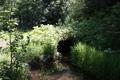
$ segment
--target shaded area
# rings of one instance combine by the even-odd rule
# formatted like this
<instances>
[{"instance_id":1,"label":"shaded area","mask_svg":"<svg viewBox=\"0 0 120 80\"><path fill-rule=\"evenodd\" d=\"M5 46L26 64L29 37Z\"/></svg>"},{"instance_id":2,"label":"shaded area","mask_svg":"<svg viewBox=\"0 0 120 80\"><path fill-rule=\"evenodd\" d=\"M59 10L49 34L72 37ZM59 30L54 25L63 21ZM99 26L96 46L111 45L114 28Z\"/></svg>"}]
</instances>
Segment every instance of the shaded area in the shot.
<instances>
[{"instance_id":1,"label":"shaded area","mask_svg":"<svg viewBox=\"0 0 120 80\"><path fill-rule=\"evenodd\" d=\"M62 68L65 68L60 71L54 72L49 73L51 74L46 75L42 75L42 73L38 70L34 70L30 71L30 76L32 80L83 80L84 79L82 75L76 75L76 72L71 71L71 69L67 66L64 65L64 63Z\"/></svg>"},{"instance_id":2,"label":"shaded area","mask_svg":"<svg viewBox=\"0 0 120 80\"><path fill-rule=\"evenodd\" d=\"M70 55L70 53L69 55L72 45L73 47L76 41L74 37L70 37L66 39L64 39L58 42L57 49L57 51L61 53L63 57L69 57Z\"/></svg>"}]
</instances>

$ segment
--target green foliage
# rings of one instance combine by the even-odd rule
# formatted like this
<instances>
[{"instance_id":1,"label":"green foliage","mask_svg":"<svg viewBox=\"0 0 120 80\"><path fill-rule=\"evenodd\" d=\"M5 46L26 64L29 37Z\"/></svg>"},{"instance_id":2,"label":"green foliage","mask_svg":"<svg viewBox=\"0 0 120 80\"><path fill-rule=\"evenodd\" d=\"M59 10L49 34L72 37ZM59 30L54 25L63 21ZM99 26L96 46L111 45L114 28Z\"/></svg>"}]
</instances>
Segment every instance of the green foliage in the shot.
<instances>
[{"instance_id":1,"label":"green foliage","mask_svg":"<svg viewBox=\"0 0 120 80\"><path fill-rule=\"evenodd\" d=\"M6 0L0 0L0 6L3 6L5 4Z\"/></svg>"},{"instance_id":2,"label":"green foliage","mask_svg":"<svg viewBox=\"0 0 120 80\"><path fill-rule=\"evenodd\" d=\"M11 64L10 66L9 62L5 61L2 62L0 62L0 79L3 80L22 80L20 79L25 80L27 80L26 74L25 71L26 73L26 69L24 66L24 69L22 65L24 64L14 64L11 68ZM16 66L17 66L17 67L16 68Z\"/></svg>"},{"instance_id":3,"label":"green foliage","mask_svg":"<svg viewBox=\"0 0 120 80\"><path fill-rule=\"evenodd\" d=\"M39 56L42 54L53 55L55 50L57 46L58 41L70 35L70 33L68 29L61 28L59 27L55 27L52 25L41 25L41 27L35 27L33 28L35 29L30 32L26 34L23 35L27 35L29 34L30 39L30 43L27 48L28 49L27 52L31 57L30 58L32 57Z\"/></svg>"},{"instance_id":4,"label":"green foliage","mask_svg":"<svg viewBox=\"0 0 120 80\"><path fill-rule=\"evenodd\" d=\"M72 64L73 65L77 67L87 75L91 76L93 79L98 80L118 80L120 79L119 74L120 68L120 64L119 60L120 58L120 54L116 54L106 53L99 51L98 51L94 48L85 44L79 43L73 47L71 53L71 57L70 57Z\"/></svg>"},{"instance_id":5,"label":"green foliage","mask_svg":"<svg viewBox=\"0 0 120 80\"><path fill-rule=\"evenodd\" d=\"M120 35L119 37L120 27L119 28L120 19L119 21L120 16L118 15L120 12L119 8L120 9L119 2L118 4L106 9L99 11L100 12L95 12L94 16L89 16L89 19L83 19L80 21L76 21L72 20L72 21L66 23L68 27L69 26L73 28L73 31L75 35L78 40L88 44L97 48L98 49L107 50L109 48L112 50L119 50L120 45L119 42Z\"/></svg>"},{"instance_id":6,"label":"green foliage","mask_svg":"<svg viewBox=\"0 0 120 80\"><path fill-rule=\"evenodd\" d=\"M8 48L6 45L7 48L4 48L4 50L2 50L1 54L6 54L10 57L7 57L10 59L5 60L5 59L1 61L0 62L0 78L3 80L27 80L26 71L27 71L27 67L25 66L26 54L27 56L26 51L26 47L28 43L27 42L26 40L25 42L23 36L18 32L13 30L13 29L9 31L9 42L8 46L9 44ZM8 51L4 52L3 51L7 50Z\"/></svg>"},{"instance_id":7,"label":"green foliage","mask_svg":"<svg viewBox=\"0 0 120 80\"><path fill-rule=\"evenodd\" d=\"M8 18L1 18L0 21L1 21L0 24L0 32L1 30L8 31L9 31L10 28L15 28L17 24L17 20L15 19L8 20ZM7 15L7 17L8 17L8 16Z\"/></svg>"},{"instance_id":8,"label":"green foliage","mask_svg":"<svg viewBox=\"0 0 120 80\"><path fill-rule=\"evenodd\" d=\"M18 5L18 7L16 12L16 16L19 20L19 26L25 28L33 28L31 27L36 26L42 24L54 24L58 23L58 22L60 18L63 22L65 15L66 7L65 3L66 5L66 0L46 0L48 1L44 0L22 0Z\"/></svg>"},{"instance_id":9,"label":"green foliage","mask_svg":"<svg viewBox=\"0 0 120 80\"><path fill-rule=\"evenodd\" d=\"M84 18L89 18L90 16L94 16L94 14L96 11L100 11L101 10L106 9L114 5L118 2L120 1L118 0L72 0L74 1L70 0L70 4L69 8L70 12L70 17L75 20L80 20Z\"/></svg>"},{"instance_id":10,"label":"green foliage","mask_svg":"<svg viewBox=\"0 0 120 80\"><path fill-rule=\"evenodd\" d=\"M17 18L13 18L14 13L14 9L12 9L12 4L11 7L0 10L0 32L1 30L8 31L10 27L11 28L15 28L17 25Z\"/></svg>"},{"instance_id":11,"label":"green foliage","mask_svg":"<svg viewBox=\"0 0 120 80\"><path fill-rule=\"evenodd\" d=\"M101 22L100 22L96 20L91 19L89 20L85 20L80 22L76 21L73 22L72 25L69 25L73 27L73 29L74 35L75 35L77 40L80 41L81 41L88 44L92 46L94 46L99 49L104 49L108 47L106 47L107 45L108 44L104 45L106 42L106 38L103 33L103 29L104 29L102 26Z\"/></svg>"}]
</instances>

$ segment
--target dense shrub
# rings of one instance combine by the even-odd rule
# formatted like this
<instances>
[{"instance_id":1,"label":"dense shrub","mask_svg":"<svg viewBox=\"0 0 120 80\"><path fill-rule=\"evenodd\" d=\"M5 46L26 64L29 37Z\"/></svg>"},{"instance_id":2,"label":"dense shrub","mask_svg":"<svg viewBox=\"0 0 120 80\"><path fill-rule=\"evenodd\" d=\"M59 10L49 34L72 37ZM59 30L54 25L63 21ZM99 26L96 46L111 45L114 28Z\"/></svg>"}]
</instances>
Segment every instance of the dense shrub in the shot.
<instances>
[{"instance_id":1,"label":"dense shrub","mask_svg":"<svg viewBox=\"0 0 120 80\"><path fill-rule=\"evenodd\" d=\"M0 0L0 6L3 6L4 5L6 0Z\"/></svg>"},{"instance_id":2,"label":"dense shrub","mask_svg":"<svg viewBox=\"0 0 120 80\"><path fill-rule=\"evenodd\" d=\"M27 72L26 74L27 70L27 68L23 65L25 64L14 64L11 68L11 64L10 66L9 62L5 61L1 62L0 63L0 79L3 80L22 80L20 79L24 80L28 80L27 77L28 79L27 74ZM16 68L16 66L17 66L17 67ZM23 68L23 66L24 66L24 67Z\"/></svg>"},{"instance_id":3,"label":"dense shrub","mask_svg":"<svg viewBox=\"0 0 120 80\"><path fill-rule=\"evenodd\" d=\"M3 60L0 60L0 79L3 80L22 80L20 79L25 80L23 79L27 80L27 75L26 77L27 71L27 67L25 62L26 62L27 55L26 52L26 47L28 43L27 41L24 41L24 39L22 35L18 32L13 30L10 30L8 34L9 38L8 41L9 39L8 46L7 44L5 48L2 48L1 52L0 53L2 56L0 56L1 59L3 59ZM3 55L3 58L2 57ZM6 58L8 59L5 59Z\"/></svg>"},{"instance_id":4,"label":"dense shrub","mask_svg":"<svg viewBox=\"0 0 120 80\"><path fill-rule=\"evenodd\" d=\"M48 0L50 1L46 0L32 0L26 1L28 0L22 0L18 5L18 7L15 13L16 16L19 20L19 26L25 28L33 28L31 27L36 26L40 24L55 24L59 22L59 20L60 18L62 22L63 21L66 14L65 12L66 10L66 0Z\"/></svg>"},{"instance_id":5,"label":"dense shrub","mask_svg":"<svg viewBox=\"0 0 120 80\"><path fill-rule=\"evenodd\" d=\"M31 54L29 55L33 57L35 56L39 56L43 54L48 55L53 55L57 47L57 43L60 42L58 41L70 35L69 30L64 28L64 29L59 27L55 27L52 25L41 25L41 27L35 27L33 28L35 29L30 32L24 35L28 35L29 33L30 40L30 44L28 46L28 54Z\"/></svg>"},{"instance_id":6,"label":"dense shrub","mask_svg":"<svg viewBox=\"0 0 120 80\"><path fill-rule=\"evenodd\" d=\"M28 57L29 64L32 70L33 69L49 68L50 68L53 62L54 55L57 51L57 45L59 41L60 40L67 37L69 33L69 30L64 28L56 27L55 27L52 25L41 25L41 27L35 27L33 28L35 29L30 32L26 34L23 35L28 35L29 33L30 42L27 48L27 52L29 59Z\"/></svg>"},{"instance_id":7,"label":"dense shrub","mask_svg":"<svg viewBox=\"0 0 120 80\"><path fill-rule=\"evenodd\" d=\"M120 79L119 75L120 67L120 61L119 63L120 54L114 54L106 53L99 51L98 51L94 48L85 44L79 43L73 47L71 53L71 57L70 57L72 64L73 65L77 67L87 75L91 76L94 80L118 80Z\"/></svg>"},{"instance_id":8,"label":"dense shrub","mask_svg":"<svg viewBox=\"0 0 120 80\"><path fill-rule=\"evenodd\" d=\"M118 0L73 0L75 1L70 1L70 5L71 4L69 8L70 12L70 15L72 19L76 20L80 20L82 18L89 18L90 16L94 16L94 13L97 11L99 11L103 9L106 9L114 5L118 2L120 1Z\"/></svg>"},{"instance_id":9,"label":"dense shrub","mask_svg":"<svg viewBox=\"0 0 120 80\"><path fill-rule=\"evenodd\" d=\"M70 22L67 22L67 26L71 26L72 27L74 32L77 39L90 45L95 47L99 49L105 50L109 48L112 50L119 50L120 46L119 41L120 35L119 37L120 26L119 28L120 19L119 21L120 16L118 15L120 12L119 8L120 10L119 2L118 4L106 9L102 10L98 12L96 12L94 16L90 16L89 19L83 19L80 21L74 21L74 20Z\"/></svg>"}]
</instances>

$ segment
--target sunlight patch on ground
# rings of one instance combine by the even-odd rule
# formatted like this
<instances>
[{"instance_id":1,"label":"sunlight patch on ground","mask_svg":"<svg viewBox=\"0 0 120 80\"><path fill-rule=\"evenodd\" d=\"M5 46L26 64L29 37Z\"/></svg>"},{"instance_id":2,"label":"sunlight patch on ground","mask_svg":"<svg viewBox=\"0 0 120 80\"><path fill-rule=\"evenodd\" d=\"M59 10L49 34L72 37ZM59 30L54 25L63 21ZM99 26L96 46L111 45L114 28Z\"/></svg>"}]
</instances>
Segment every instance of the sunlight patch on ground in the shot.
<instances>
[{"instance_id":1,"label":"sunlight patch on ground","mask_svg":"<svg viewBox=\"0 0 120 80\"><path fill-rule=\"evenodd\" d=\"M5 47L7 46L7 42L5 40L1 39L0 40L0 47L6 48Z\"/></svg>"}]
</instances>

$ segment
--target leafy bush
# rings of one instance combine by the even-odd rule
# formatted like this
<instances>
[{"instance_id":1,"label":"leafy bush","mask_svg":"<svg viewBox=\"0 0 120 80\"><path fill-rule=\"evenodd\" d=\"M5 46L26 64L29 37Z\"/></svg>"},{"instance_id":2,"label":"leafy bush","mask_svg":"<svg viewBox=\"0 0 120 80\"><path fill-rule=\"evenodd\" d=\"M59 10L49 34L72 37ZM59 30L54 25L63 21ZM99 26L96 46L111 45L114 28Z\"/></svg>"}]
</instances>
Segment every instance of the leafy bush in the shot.
<instances>
[{"instance_id":1,"label":"leafy bush","mask_svg":"<svg viewBox=\"0 0 120 80\"><path fill-rule=\"evenodd\" d=\"M26 61L27 56L25 55L27 55L26 52L26 47L28 43L26 42L28 41L24 41L24 39L22 35L18 32L13 30L10 30L8 36L9 34L9 41L8 45L10 46L6 46L4 49L0 50L3 52L0 52L3 57L4 60L0 60L0 79L5 80L22 80L20 79L25 80L27 80L27 75L26 77L27 68L25 63ZM7 59L4 59L4 56L7 56ZM0 58L2 58L1 55Z\"/></svg>"},{"instance_id":2,"label":"leafy bush","mask_svg":"<svg viewBox=\"0 0 120 80\"><path fill-rule=\"evenodd\" d=\"M7 43L5 47L6 48L2 48L0 54L1 55L3 56L3 57L7 55L8 59L0 60L0 79L3 80L19 80L23 79L21 80L25 79L27 80L27 78L25 74L25 73L27 69L26 70L25 65L26 53L25 55L26 49L26 45L29 44L25 41L24 40L23 36L16 30L15 25L16 21L15 23L14 19L10 18L12 19L8 18L8 16L10 17L12 13L11 10L10 13L8 10L8 14L7 12L4 16L4 11L2 16L4 17L1 19L0 18L2 25L0 25L1 26L5 26L4 28L6 32L3 36L4 31L3 34L1 31L2 36L0 36L1 37L5 38L7 39L6 43L8 42L8 45ZM6 37L6 33L8 33L7 35ZM0 57L1 59L2 57L0 55Z\"/></svg>"},{"instance_id":3,"label":"leafy bush","mask_svg":"<svg viewBox=\"0 0 120 80\"><path fill-rule=\"evenodd\" d=\"M98 51L94 48L85 44L79 43L73 47L71 53L71 57L70 57L72 64L73 65L77 67L86 74L91 76L92 78L96 80L96 79L99 80L118 80L120 79L119 75L120 69L120 61L119 63L120 54L114 54L106 53L99 51Z\"/></svg>"},{"instance_id":4,"label":"leafy bush","mask_svg":"<svg viewBox=\"0 0 120 80\"><path fill-rule=\"evenodd\" d=\"M115 5L106 9L100 11L95 13L94 16L89 16L89 19L83 19L80 21L74 21L74 20L66 22L66 26L68 26L72 27L74 33L77 39L82 42L86 43L97 48L98 49L103 50L107 50L109 48L114 51L114 50L118 50L119 51L120 46L119 42L120 36L119 37L120 26L119 28L120 19L119 21L120 16L117 15L120 13L120 8L119 3Z\"/></svg>"},{"instance_id":5,"label":"leafy bush","mask_svg":"<svg viewBox=\"0 0 120 80\"><path fill-rule=\"evenodd\" d=\"M30 68L34 70L35 69L46 69L44 68L48 69L52 68L53 70L53 58L55 57L54 55L57 51L57 47L58 41L69 36L70 34L68 29L59 27L55 27L52 25L41 25L41 27L36 26L36 27L33 28L35 29L29 32L24 34L24 36L28 35L29 34L30 43L29 44L27 47L27 51L26 54L28 54L28 60Z\"/></svg>"},{"instance_id":6,"label":"leafy bush","mask_svg":"<svg viewBox=\"0 0 120 80\"><path fill-rule=\"evenodd\" d=\"M39 56L43 54L47 55L51 55L51 57L54 53L57 47L57 45L58 41L70 35L71 35L68 29L65 28L55 27L52 25L41 25L41 27L35 27L33 28L35 29L30 32L24 35L28 35L29 33L30 43L27 48L27 50L28 48L27 53L31 55L29 56L36 57L34 56Z\"/></svg>"},{"instance_id":7,"label":"leafy bush","mask_svg":"<svg viewBox=\"0 0 120 80\"><path fill-rule=\"evenodd\" d=\"M5 4L6 0L1 0L0 2L0 6L3 6Z\"/></svg>"},{"instance_id":8,"label":"leafy bush","mask_svg":"<svg viewBox=\"0 0 120 80\"><path fill-rule=\"evenodd\" d=\"M27 75L26 77L27 72L26 74L27 68L23 67L25 65L23 64L14 64L11 68L11 64L10 66L9 62L5 61L1 62L0 63L0 79L3 80L22 80L20 79L25 80L27 80ZM17 67L16 68L16 66L17 66Z\"/></svg>"},{"instance_id":9,"label":"leafy bush","mask_svg":"<svg viewBox=\"0 0 120 80\"><path fill-rule=\"evenodd\" d=\"M57 0L32 0L26 1L28 0L22 0L19 4L18 2L18 7L16 13L15 11L16 15L15 13L16 16L19 20L19 26L25 28L33 28L31 27L36 26L42 24L55 24L59 22L59 20L60 18L62 22L63 21L66 14L65 12L66 10L66 0L59 0L61 1Z\"/></svg>"},{"instance_id":10,"label":"leafy bush","mask_svg":"<svg viewBox=\"0 0 120 80\"><path fill-rule=\"evenodd\" d=\"M75 1L70 0L70 7L69 5L70 14L71 18L75 20L81 20L81 18L89 18L90 16L94 16L94 14L96 11L100 11L101 10L106 9L114 5L118 2L120 1L118 0L73 0Z\"/></svg>"}]
</instances>

